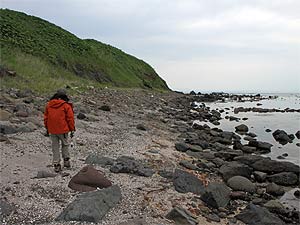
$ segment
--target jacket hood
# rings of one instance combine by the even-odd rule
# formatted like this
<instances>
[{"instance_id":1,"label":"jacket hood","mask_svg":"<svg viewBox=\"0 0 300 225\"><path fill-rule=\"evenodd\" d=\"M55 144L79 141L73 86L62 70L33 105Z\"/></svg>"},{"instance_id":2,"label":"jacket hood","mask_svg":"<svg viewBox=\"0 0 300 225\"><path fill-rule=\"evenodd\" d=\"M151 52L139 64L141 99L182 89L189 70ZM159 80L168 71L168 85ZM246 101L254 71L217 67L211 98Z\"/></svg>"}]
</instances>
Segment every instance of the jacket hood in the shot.
<instances>
[{"instance_id":1,"label":"jacket hood","mask_svg":"<svg viewBox=\"0 0 300 225\"><path fill-rule=\"evenodd\" d=\"M66 101L59 99L52 99L54 100L50 100L48 104L49 107L54 108L58 108L62 106L63 104L68 103Z\"/></svg>"}]
</instances>

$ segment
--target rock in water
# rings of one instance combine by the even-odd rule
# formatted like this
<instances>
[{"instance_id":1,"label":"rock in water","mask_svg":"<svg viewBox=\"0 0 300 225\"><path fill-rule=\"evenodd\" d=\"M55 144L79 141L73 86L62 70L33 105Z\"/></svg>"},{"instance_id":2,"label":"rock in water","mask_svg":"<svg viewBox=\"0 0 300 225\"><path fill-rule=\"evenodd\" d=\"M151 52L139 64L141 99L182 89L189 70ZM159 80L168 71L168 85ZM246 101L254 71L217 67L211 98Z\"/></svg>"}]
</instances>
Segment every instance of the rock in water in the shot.
<instances>
[{"instance_id":1,"label":"rock in water","mask_svg":"<svg viewBox=\"0 0 300 225\"><path fill-rule=\"evenodd\" d=\"M65 209L55 220L58 221L72 221L91 222L98 223L105 215L105 214L119 202L121 198L121 191L119 186L115 185L105 189L92 192L83 193L76 198L73 202L68 205Z\"/></svg>"}]
</instances>

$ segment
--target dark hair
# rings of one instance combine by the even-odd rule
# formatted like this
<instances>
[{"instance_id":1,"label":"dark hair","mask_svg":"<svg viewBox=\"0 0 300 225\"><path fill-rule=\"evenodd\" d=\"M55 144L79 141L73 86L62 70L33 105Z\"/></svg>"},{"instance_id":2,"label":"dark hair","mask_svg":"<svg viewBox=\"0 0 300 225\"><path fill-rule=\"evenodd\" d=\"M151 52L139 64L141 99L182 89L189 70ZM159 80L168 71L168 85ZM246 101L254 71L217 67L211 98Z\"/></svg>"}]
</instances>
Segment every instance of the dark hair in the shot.
<instances>
[{"instance_id":1,"label":"dark hair","mask_svg":"<svg viewBox=\"0 0 300 225\"><path fill-rule=\"evenodd\" d=\"M69 99L67 95L65 94L64 94L57 93L53 95L50 99L50 100L57 99L61 99L67 102L69 101Z\"/></svg>"}]
</instances>

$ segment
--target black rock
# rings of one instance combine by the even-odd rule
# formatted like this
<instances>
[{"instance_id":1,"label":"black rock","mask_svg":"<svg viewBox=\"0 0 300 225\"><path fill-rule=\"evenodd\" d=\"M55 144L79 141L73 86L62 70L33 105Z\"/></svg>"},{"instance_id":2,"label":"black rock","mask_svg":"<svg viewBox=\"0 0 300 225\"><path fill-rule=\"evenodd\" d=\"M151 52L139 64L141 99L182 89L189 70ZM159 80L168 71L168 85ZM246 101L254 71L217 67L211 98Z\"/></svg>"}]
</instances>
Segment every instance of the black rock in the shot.
<instances>
[{"instance_id":1,"label":"black rock","mask_svg":"<svg viewBox=\"0 0 300 225\"><path fill-rule=\"evenodd\" d=\"M223 179L226 181L232 177L235 176L242 176L250 179L252 172L252 168L246 165L233 161L233 162L222 165L219 170L222 175Z\"/></svg>"},{"instance_id":2,"label":"black rock","mask_svg":"<svg viewBox=\"0 0 300 225\"><path fill-rule=\"evenodd\" d=\"M280 196L284 194L285 193L282 187L274 183L271 183L267 185L266 188L266 193L270 194L274 196Z\"/></svg>"},{"instance_id":3,"label":"black rock","mask_svg":"<svg viewBox=\"0 0 300 225\"><path fill-rule=\"evenodd\" d=\"M287 142L292 142L292 141L288 135L284 130L280 130L278 129L272 133L273 136L275 140L284 145L285 144L289 143Z\"/></svg>"},{"instance_id":4,"label":"black rock","mask_svg":"<svg viewBox=\"0 0 300 225\"><path fill-rule=\"evenodd\" d=\"M175 146L176 150L183 152L185 152L189 149L189 145L183 142L177 142L179 143L175 143Z\"/></svg>"},{"instance_id":5,"label":"black rock","mask_svg":"<svg viewBox=\"0 0 300 225\"><path fill-rule=\"evenodd\" d=\"M269 133L269 132L273 132L271 131L273 130L269 129L264 130Z\"/></svg>"},{"instance_id":6,"label":"black rock","mask_svg":"<svg viewBox=\"0 0 300 225\"><path fill-rule=\"evenodd\" d=\"M277 161L266 158L257 161L250 165L254 168L254 169L260 171L265 172L269 174L273 173L288 172L293 172L297 174L299 174L300 170L299 166L294 164L290 162L285 162Z\"/></svg>"},{"instance_id":7,"label":"black rock","mask_svg":"<svg viewBox=\"0 0 300 225\"><path fill-rule=\"evenodd\" d=\"M205 190L204 186L202 181L192 174L182 170L176 169L174 175L173 183L175 187L175 190L181 193L185 193L190 192L197 194L203 194Z\"/></svg>"},{"instance_id":8,"label":"black rock","mask_svg":"<svg viewBox=\"0 0 300 225\"><path fill-rule=\"evenodd\" d=\"M254 205L255 204L250 203L241 213L236 216L237 219L242 221L243 222L248 225L285 225L285 224L282 220L271 213L266 208Z\"/></svg>"},{"instance_id":9,"label":"black rock","mask_svg":"<svg viewBox=\"0 0 300 225\"><path fill-rule=\"evenodd\" d=\"M140 124L139 124L135 127L139 130L145 131L148 129L144 126L146 125Z\"/></svg>"},{"instance_id":10,"label":"black rock","mask_svg":"<svg viewBox=\"0 0 300 225\"><path fill-rule=\"evenodd\" d=\"M254 177L256 181L261 183L265 181L267 177L267 173L262 172L258 171L254 171L256 172L253 172Z\"/></svg>"},{"instance_id":11,"label":"black rock","mask_svg":"<svg viewBox=\"0 0 300 225\"><path fill-rule=\"evenodd\" d=\"M254 140L250 141L249 141L248 145L254 147L255 147L264 152L266 152L266 153L271 151L271 148L273 145L269 143L265 142L258 141Z\"/></svg>"},{"instance_id":12,"label":"black rock","mask_svg":"<svg viewBox=\"0 0 300 225\"><path fill-rule=\"evenodd\" d=\"M298 177L295 173L291 172L281 172L267 177L268 180L277 184L287 186L294 185L298 183Z\"/></svg>"},{"instance_id":13,"label":"black rock","mask_svg":"<svg viewBox=\"0 0 300 225\"><path fill-rule=\"evenodd\" d=\"M79 120L83 120L87 118L85 114L80 112L77 116L77 117Z\"/></svg>"},{"instance_id":14,"label":"black rock","mask_svg":"<svg viewBox=\"0 0 300 225\"><path fill-rule=\"evenodd\" d=\"M232 177L227 181L227 185L235 191L243 191L247 192L254 193L256 189L256 186L248 179L244 177L240 176L235 176L233 177Z\"/></svg>"},{"instance_id":15,"label":"black rock","mask_svg":"<svg viewBox=\"0 0 300 225\"><path fill-rule=\"evenodd\" d=\"M166 216L166 218L171 220L175 221L176 224L189 225L197 225L198 223L198 222L194 217L189 211L179 207L174 207Z\"/></svg>"},{"instance_id":16,"label":"black rock","mask_svg":"<svg viewBox=\"0 0 300 225\"><path fill-rule=\"evenodd\" d=\"M18 132L18 128L16 126L12 124L0 124L0 133L5 134L13 134Z\"/></svg>"},{"instance_id":17,"label":"black rock","mask_svg":"<svg viewBox=\"0 0 300 225\"><path fill-rule=\"evenodd\" d=\"M195 170L199 169L198 166L194 165L191 161L185 160L181 160L179 163L180 165L188 169Z\"/></svg>"},{"instance_id":18,"label":"black rock","mask_svg":"<svg viewBox=\"0 0 300 225\"><path fill-rule=\"evenodd\" d=\"M54 220L59 221L71 221L90 222L97 223L104 217L106 213L118 203L121 199L121 192L120 188L116 185L100 190L91 192L87 192L80 195L64 209L62 213Z\"/></svg>"},{"instance_id":19,"label":"black rock","mask_svg":"<svg viewBox=\"0 0 300 225\"><path fill-rule=\"evenodd\" d=\"M240 132L244 133L248 132L249 129L248 126L244 125L246 124L243 124L239 125L235 127L236 131L236 132Z\"/></svg>"},{"instance_id":20,"label":"black rock","mask_svg":"<svg viewBox=\"0 0 300 225\"><path fill-rule=\"evenodd\" d=\"M201 200L205 202L208 206L218 209L220 207L226 207L230 200L230 188L229 188L223 183L210 183L205 190L205 191L201 196Z\"/></svg>"},{"instance_id":21,"label":"black rock","mask_svg":"<svg viewBox=\"0 0 300 225\"><path fill-rule=\"evenodd\" d=\"M103 106L99 107L100 110L107 111L111 111L111 110L110 106L106 105L101 105Z\"/></svg>"},{"instance_id":22,"label":"black rock","mask_svg":"<svg viewBox=\"0 0 300 225\"><path fill-rule=\"evenodd\" d=\"M296 132L295 135L299 140L300 138L300 130Z\"/></svg>"},{"instance_id":23,"label":"black rock","mask_svg":"<svg viewBox=\"0 0 300 225\"><path fill-rule=\"evenodd\" d=\"M110 171L114 173L125 173L136 174L136 175L149 177L153 175L154 174L154 170L150 168L146 165L144 165L133 158L131 157L126 156L122 156L118 158L117 159L113 165L111 166Z\"/></svg>"}]
</instances>

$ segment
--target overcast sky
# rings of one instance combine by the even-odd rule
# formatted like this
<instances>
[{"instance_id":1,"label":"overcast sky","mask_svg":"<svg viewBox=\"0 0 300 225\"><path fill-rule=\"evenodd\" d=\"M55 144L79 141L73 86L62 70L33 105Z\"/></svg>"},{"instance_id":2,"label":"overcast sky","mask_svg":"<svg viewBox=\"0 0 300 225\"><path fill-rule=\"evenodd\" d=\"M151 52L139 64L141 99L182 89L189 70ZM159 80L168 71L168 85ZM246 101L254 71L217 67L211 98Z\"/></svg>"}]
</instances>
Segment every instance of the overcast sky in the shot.
<instances>
[{"instance_id":1,"label":"overcast sky","mask_svg":"<svg viewBox=\"0 0 300 225\"><path fill-rule=\"evenodd\" d=\"M1 7L24 12L47 20L67 30L80 38L92 38L114 46L149 63L173 90L188 91L192 90L203 91L266 92L295 92L300 93L300 0L1 0Z\"/></svg>"}]
</instances>

